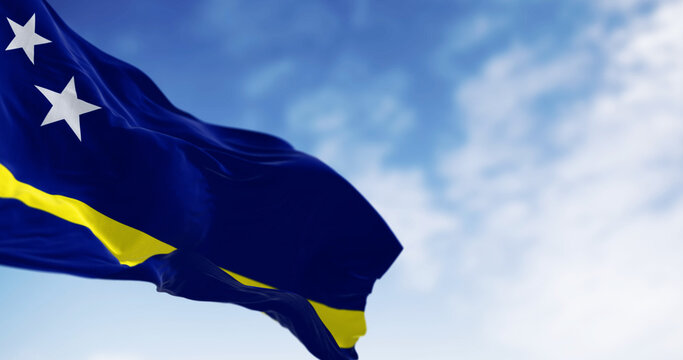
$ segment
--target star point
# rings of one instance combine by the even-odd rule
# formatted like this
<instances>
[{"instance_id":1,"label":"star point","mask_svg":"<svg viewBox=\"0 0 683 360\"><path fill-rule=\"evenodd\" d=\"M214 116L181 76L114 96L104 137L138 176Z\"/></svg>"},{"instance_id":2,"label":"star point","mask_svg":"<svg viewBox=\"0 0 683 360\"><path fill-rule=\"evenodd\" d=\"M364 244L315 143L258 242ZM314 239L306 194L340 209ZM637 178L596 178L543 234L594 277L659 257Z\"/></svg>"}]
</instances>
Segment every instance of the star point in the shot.
<instances>
[{"instance_id":1,"label":"star point","mask_svg":"<svg viewBox=\"0 0 683 360\"><path fill-rule=\"evenodd\" d=\"M35 46L50 43L51 41L39 35L35 31L35 15L34 13L25 25L21 25L8 18L7 20L15 36L5 49L7 51L18 49L22 49L33 65L35 62Z\"/></svg>"},{"instance_id":2,"label":"star point","mask_svg":"<svg viewBox=\"0 0 683 360\"><path fill-rule=\"evenodd\" d=\"M61 93L56 92L36 85L35 86L52 105L41 125L42 126L48 125L63 120L66 122L81 142L82 138L80 124L80 115L101 109L101 107L86 102L78 98L75 85L75 78L72 77Z\"/></svg>"}]
</instances>

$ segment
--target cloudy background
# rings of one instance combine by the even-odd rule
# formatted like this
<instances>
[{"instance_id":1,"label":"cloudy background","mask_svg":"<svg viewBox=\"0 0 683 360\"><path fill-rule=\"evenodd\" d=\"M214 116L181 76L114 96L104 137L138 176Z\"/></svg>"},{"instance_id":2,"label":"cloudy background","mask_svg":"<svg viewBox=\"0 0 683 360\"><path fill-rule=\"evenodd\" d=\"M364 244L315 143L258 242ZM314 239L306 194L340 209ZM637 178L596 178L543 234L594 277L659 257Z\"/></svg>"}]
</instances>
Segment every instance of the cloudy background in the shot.
<instances>
[{"instance_id":1,"label":"cloudy background","mask_svg":"<svg viewBox=\"0 0 683 360\"><path fill-rule=\"evenodd\" d=\"M683 1L611 0L572 1L320 0L265 1L51 0L51 4L75 30L105 51L136 65L149 74L176 105L209 122L275 133L327 162L356 185L386 219L406 248L391 271L377 284L367 306L368 333L357 346L362 359L540 359L683 359L683 8ZM138 360L167 359L305 359L312 358L293 337L264 315L229 305L197 303L154 292L152 284L101 281L0 267L0 359Z\"/></svg>"}]
</instances>

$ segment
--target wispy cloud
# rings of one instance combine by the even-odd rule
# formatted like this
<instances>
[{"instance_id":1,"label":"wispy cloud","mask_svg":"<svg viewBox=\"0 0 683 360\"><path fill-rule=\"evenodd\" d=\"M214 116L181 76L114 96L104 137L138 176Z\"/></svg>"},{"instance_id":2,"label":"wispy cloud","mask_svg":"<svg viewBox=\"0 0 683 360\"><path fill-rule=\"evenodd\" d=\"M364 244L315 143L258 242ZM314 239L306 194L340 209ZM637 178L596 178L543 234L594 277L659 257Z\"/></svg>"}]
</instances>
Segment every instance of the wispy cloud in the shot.
<instances>
[{"instance_id":1,"label":"wispy cloud","mask_svg":"<svg viewBox=\"0 0 683 360\"><path fill-rule=\"evenodd\" d=\"M259 97L267 94L277 88L281 87L282 83L287 80L289 75L291 75L295 68L294 63L288 59L281 59L270 63L257 70L247 78L244 89L244 93L248 96L253 97Z\"/></svg>"},{"instance_id":2,"label":"wispy cloud","mask_svg":"<svg viewBox=\"0 0 683 360\"><path fill-rule=\"evenodd\" d=\"M220 40L219 46L227 50L231 56L242 56L264 51L271 53L281 50L283 44L299 44L309 46L321 46L337 33L339 26L339 19L326 3L306 0L302 1L271 1L250 2L230 0L204 0L199 10L198 23L203 25L197 28L206 37Z\"/></svg>"},{"instance_id":3,"label":"wispy cloud","mask_svg":"<svg viewBox=\"0 0 683 360\"><path fill-rule=\"evenodd\" d=\"M455 317L474 326L479 342L489 344L489 349L474 358L500 357L527 359L639 359L646 356L670 360L682 355L683 313L678 305L683 299L683 267L681 263L683 227L683 194L681 190L683 151L683 64L679 60L683 54L683 28L674 14L683 12L683 3L666 2L651 12L643 13L619 29L596 35L580 34L564 53L549 57L532 47L516 47L491 60L481 73L459 88L455 98L465 120L467 142L442 158L442 170L450 182L449 197L458 204L458 215L471 221L461 236L468 240L462 245L455 277L472 292L454 295ZM590 88L589 95L553 103L553 93L571 93L572 86ZM600 52L601 63L594 62L595 49ZM463 343L462 353L473 350Z\"/></svg>"},{"instance_id":4,"label":"wispy cloud","mask_svg":"<svg viewBox=\"0 0 683 360\"><path fill-rule=\"evenodd\" d=\"M95 354L89 357L88 360L141 360L144 358L143 357L127 354L101 353L103 354Z\"/></svg>"},{"instance_id":5,"label":"wispy cloud","mask_svg":"<svg viewBox=\"0 0 683 360\"><path fill-rule=\"evenodd\" d=\"M450 25L444 32L444 39L441 44L437 47L433 57L434 68L442 76L449 78L453 75L469 69L469 67L465 67L458 63L458 59L464 57L469 53L476 52L479 48L483 48L490 39L495 39L497 34L503 28L501 19L489 14L479 14L471 17L463 21L457 21Z\"/></svg>"},{"instance_id":6,"label":"wispy cloud","mask_svg":"<svg viewBox=\"0 0 683 360\"><path fill-rule=\"evenodd\" d=\"M593 3L603 10L610 11L629 11L636 10L638 7L646 5L655 5L669 0L610 0L609 0L600 0Z\"/></svg>"}]
</instances>

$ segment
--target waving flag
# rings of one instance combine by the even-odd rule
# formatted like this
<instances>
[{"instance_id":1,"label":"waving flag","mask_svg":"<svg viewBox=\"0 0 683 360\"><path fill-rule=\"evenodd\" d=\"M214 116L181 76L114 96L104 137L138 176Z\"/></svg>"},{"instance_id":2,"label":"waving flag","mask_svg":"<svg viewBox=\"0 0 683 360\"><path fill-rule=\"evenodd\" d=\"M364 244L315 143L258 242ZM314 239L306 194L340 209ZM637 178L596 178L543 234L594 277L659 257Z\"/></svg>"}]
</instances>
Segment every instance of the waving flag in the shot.
<instances>
[{"instance_id":1,"label":"waving flag","mask_svg":"<svg viewBox=\"0 0 683 360\"><path fill-rule=\"evenodd\" d=\"M320 161L294 149L287 143L270 135L206 124L174 107L143 72L96 49L68 28L44 0L0 0L0 15L7 20L0 29L0 103L0 264L97 278L142 280L155 283L160 291L196 300L232 303L266 313L296 335L314 356L324 359L357 359L354 345L365 332L364 307L375 280L383 275L401 251L401 246L383 220L352 186Z\"/></svg>"}]
</instances>

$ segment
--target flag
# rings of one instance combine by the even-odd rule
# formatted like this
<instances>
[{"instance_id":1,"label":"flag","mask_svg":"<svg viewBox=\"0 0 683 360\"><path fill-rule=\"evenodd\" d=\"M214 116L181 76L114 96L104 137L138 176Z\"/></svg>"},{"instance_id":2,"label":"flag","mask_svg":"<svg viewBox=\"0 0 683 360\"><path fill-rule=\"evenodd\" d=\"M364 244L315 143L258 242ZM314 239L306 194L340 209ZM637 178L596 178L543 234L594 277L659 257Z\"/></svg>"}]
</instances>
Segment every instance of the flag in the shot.
<instances>
[{"instance_id":1,"label":"flag","mask_svg":"<svg viewBox=\"0 0 683 360\"><path fill-rule=\"evenodd\" d=\"M356 359L355 343L365 332L364 309L375 280L382 277L403 248L374 208L344 179L317 159L294 149L290 144L271 135L207 124L174 107L147 76L134 67L100 51L69 29L46 2L38 0L0 0L0 78L0 264L29 269L66 273L91 278L139 280L155 283L159 291L196 300L232 303L265 313L290 330L318 359Z\"/></svg>"}]
</instances>

